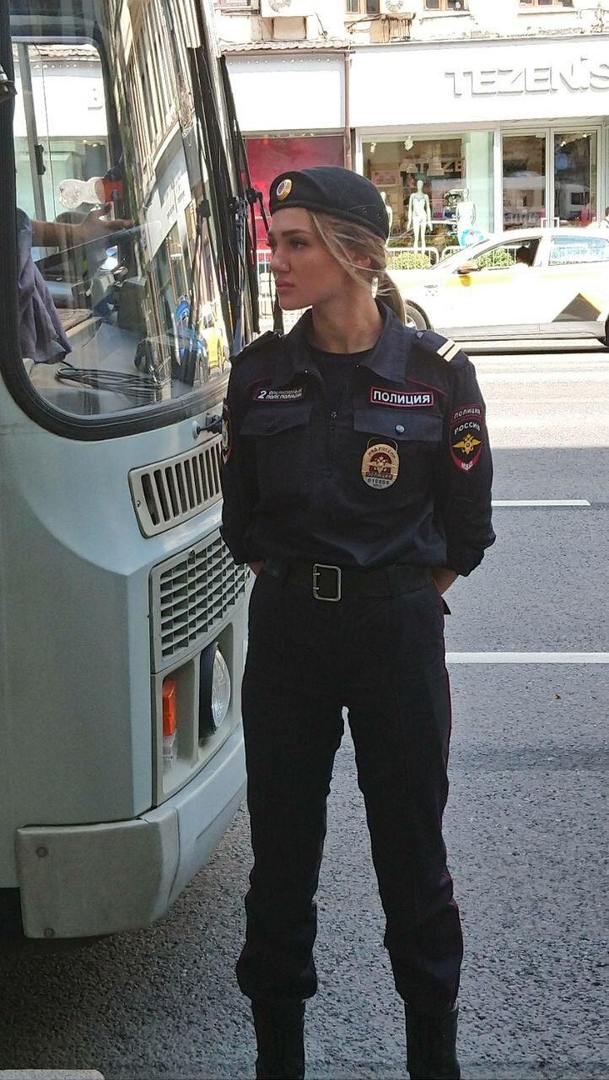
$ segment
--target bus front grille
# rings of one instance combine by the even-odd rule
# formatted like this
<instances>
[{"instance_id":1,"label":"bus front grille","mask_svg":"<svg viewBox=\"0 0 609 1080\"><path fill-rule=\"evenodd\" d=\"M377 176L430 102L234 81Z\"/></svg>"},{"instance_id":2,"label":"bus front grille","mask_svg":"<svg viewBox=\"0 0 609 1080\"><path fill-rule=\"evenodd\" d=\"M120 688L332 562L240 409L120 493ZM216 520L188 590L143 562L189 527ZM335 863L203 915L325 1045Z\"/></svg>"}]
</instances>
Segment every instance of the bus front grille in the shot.
<instances>
[{"instance_id":1,"label":"bus front grille","mask_svg":"<svg viewBox=\"0 0 609 1080\"><path fill-rule=\"evenodd\" d=\"M219 500L221 496L220 476L221 454L221 436L214 436L205 445L152 465L129 471L129 483L133 502L140 529L144 536L151 537L193 517Z\"/></svg>"},{"instance_id":2,"label":"bus front grille","mask_svg":"<svg viewBox=\"0 0 609 1080\"><path fill-rule=\"evenodd\" d=\"M165 667L170 661L174 664L204 642L209 635L244 594L249 573L247 566L235 564L217 529L202 542L153 568L151 575L151 594L153 669L157 672Z\"/></svg>"}]
</instances>

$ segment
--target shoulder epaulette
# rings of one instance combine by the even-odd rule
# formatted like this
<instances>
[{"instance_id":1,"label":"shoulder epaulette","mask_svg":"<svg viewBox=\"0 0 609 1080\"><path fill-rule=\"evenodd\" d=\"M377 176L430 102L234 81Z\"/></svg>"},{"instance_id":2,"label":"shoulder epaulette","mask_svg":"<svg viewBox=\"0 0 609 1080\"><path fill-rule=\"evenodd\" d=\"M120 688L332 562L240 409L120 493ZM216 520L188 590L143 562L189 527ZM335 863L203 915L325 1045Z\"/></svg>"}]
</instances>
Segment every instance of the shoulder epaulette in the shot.
<instances>
[{"instance_id":1,"label":"shoulder epaulette","mask_svg":"<svg viewBox=\"0 0 609 1080\"><path fill-rule=\"evenodd\" d=\"M239 363L244 357L249 356L254 352L263 347L267 347L283 339L283 334L277 331L268 331L256 338L242 349L236 356L231 357L231 364Z\"/></svg>"},{"instance_id":2,"label":"shoulder epaulette","mask_svg":"<svg viewBox=\"0 0 609 1080\"><path fill-rule=\"evenodd\" d=\"M425 351L438 357L450 363L454 367L460 366L467 361L467 356L453 340L445 337L430 330L425 331L416 331L415 336L418 343Z\"/></svg>"}]
</instances>

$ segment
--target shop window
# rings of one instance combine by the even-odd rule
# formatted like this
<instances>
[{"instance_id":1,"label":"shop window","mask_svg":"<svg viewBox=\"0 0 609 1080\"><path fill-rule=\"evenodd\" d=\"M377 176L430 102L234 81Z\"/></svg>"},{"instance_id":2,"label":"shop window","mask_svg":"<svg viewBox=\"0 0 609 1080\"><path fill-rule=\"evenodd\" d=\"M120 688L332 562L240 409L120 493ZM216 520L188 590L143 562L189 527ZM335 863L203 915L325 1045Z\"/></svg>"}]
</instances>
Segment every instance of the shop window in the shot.
<instances>
[{"instance_id":1,"label":"shop window","mask_svg":"<svg viewBox=\"0 0 609 1080\"><path fill-rule=\"evenodd\" d=\"M438 135L416 138L407 133L400 139L389 140L373 139L363 143L364 173L383 194L391 212L391 246L410 248L415 242L408 223L411 194L419 193L428 196L431 216L425 238L425 246L435 249L439 257L448 249L483 238L493 231L493 135L487 131L476 131L460 135Z\"/></svg>"}]
</instances>

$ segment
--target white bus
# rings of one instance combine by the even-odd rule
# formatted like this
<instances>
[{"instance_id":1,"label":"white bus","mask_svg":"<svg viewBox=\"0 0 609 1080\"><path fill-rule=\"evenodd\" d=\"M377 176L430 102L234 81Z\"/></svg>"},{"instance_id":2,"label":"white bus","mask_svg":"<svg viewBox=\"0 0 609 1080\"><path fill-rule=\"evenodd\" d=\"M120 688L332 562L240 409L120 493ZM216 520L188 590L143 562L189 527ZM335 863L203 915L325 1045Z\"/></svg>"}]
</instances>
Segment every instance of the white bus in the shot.
<instances>
[{"instance_id":1,"label":"white bus","mask_svg":"<svg viewBox=\"0 0 609 1080\"><path fill-rule=\"evenodd\" d=\"M205 0L11 0L0 10L0 207L0 621L0 922L17 913L27 937L86 937L141 927L160 917L205 862L243 799L245 776L239 697L244 660L246 571L234 564L220 536L220 414L231 357L257 330L255 241L250 228L252 195L226 74L214 43L212 10Z\"/></svg>"}]
</instances>

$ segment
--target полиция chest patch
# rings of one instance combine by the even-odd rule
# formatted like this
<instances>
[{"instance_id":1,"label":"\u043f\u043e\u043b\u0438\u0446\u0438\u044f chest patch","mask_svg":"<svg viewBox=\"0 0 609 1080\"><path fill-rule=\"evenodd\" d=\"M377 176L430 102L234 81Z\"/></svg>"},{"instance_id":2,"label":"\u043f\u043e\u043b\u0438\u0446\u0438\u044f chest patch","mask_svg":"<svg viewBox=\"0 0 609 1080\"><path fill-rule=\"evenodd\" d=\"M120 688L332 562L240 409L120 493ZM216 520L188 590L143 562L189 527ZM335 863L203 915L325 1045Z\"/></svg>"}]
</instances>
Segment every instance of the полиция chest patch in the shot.
<instances>
[{"instance_id":1,"label":"\u043f\u043e\u043b\u0438\u0446\u0438\u044f chest patch","mask_svg":"<svg viewBox=\"0 0 609 1080\"><path fill-rule=\"evenodd\" d=\"M385 389L377 387L371 387L370 392L370 404L404 408L428 407L434 405L434 394L428 391L423 392L397 391Z\"/></svg>"}]
</instances>

